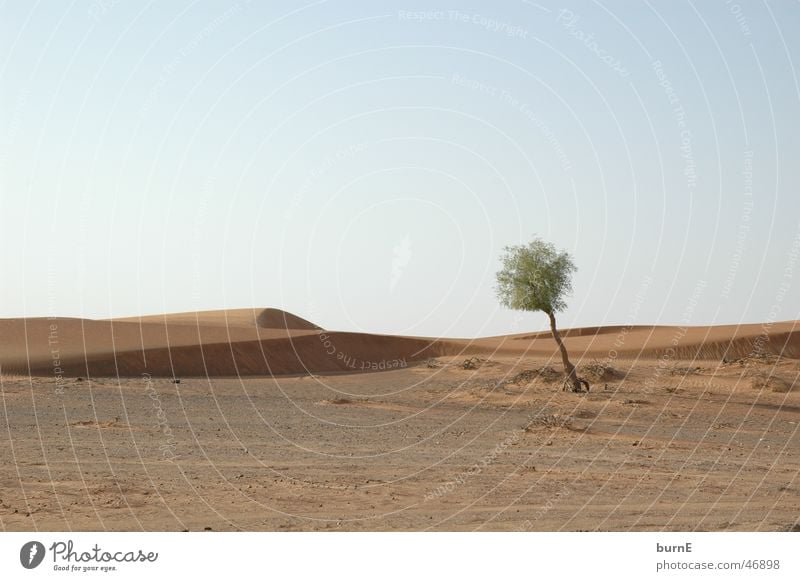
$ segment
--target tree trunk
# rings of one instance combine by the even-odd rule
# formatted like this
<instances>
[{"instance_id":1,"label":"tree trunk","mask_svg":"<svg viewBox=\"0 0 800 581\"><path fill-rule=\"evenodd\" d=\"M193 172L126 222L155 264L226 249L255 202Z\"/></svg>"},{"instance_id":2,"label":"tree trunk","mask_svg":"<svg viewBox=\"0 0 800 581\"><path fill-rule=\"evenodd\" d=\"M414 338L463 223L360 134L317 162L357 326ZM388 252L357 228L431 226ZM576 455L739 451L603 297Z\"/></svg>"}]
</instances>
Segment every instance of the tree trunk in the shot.
<instances>
[{"instance_id":1,"label":"tree trunk","mask_svg":"<svg viewBox=\"0 0 800 581\"><path fill-rule=\"evenodd\" d=\"M570 362L566 348L557 329L554 313L548 312L550 323L551 332L560 350L563 365L566 374L575 391L581 391L582 387L579 379L577 373L575 366Z\"/></svg>"}]
</instances>

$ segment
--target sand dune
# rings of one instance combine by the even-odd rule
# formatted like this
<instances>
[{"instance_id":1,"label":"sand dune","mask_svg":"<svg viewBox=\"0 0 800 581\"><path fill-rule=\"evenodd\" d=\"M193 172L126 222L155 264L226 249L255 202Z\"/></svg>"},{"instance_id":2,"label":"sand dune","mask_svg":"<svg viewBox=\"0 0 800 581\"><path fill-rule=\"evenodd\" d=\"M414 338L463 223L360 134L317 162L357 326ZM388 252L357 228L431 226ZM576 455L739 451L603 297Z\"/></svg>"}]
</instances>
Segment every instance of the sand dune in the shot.
<instances>
[{"instance_id":1,"label":"sand dune","mask_svg":"<svg viewBox=\"0 0 800 581\"><path fill-rule=\"evenodd\" d=\"M302 330L322 330L318 326L298 316L279 309L271 308L246 308L241 309L217 310L154 315L113 319L114 322L151 323L174 325L192 325L202 327L258 327L264 329Z\"/></svg>"},{"instance_id":2,"label":"sand dune","mask_svg":"<svg viewBox=\"0 0 800 581\"><path fill-rule=\"evenodd\" d=\"M0 360L3 372L52 376L56 367L69 376L132 376L147 373L156 376L224 376L377 371L409 366L432 357L483 355L555 357L556 346L548 332L467 340L377 335L328 331L298 316L276 309L239 309L103 320L56 318L0 319L3 347ZM705 327L633 326L590 327L564 330L565 341L572 355L579 360L603 358L705 360L737 359L757 352L800 358L800 329L797 320L767 325L758 324Z\"/></svg>"},{"instance_id":3,"label":"sand dune","mask_svg":"<svg viewBox=\"0 0 800 581\"><path fill-rule=\"evenodd\" d=\"M672 359L689 359L710 360L735 359L749 356L755 351L792 358L800 358L800 321L787 321L778 323L687 327L671 326L616 326L567 329L561 333L569 350L583 357L604 357L612 353L619 357L651 359L667 356ZM512 349L542 355L554 351L555 346L549 332L491 338L504 346L513 345Z\"/></svg>"}]
</instances>

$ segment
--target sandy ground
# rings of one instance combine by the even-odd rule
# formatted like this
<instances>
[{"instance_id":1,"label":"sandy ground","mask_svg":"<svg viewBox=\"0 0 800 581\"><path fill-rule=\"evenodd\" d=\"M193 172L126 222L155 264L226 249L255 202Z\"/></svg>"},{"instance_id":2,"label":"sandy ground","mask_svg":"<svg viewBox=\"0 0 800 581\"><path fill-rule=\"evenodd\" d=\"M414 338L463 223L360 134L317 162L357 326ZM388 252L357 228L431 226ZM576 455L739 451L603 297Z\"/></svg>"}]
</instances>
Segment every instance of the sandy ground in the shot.
<instances>
[{"instance_id":1,"label":"sandy ground","mask_svg":"<svg viewBox=\"0 0 800 581\"><path fill-rule=\"evenodd\" d=\"M58 321L65 372L59 376L41 334L53 321L0 320L6 338L27 328L27 341L4 348L0 424L0 529L9 530L789 530L800 527L800 365L795 322L763 326L699 328L640 327L625 329L624 344L611 351L622 327L572 331L565 340L593 386L589 395L562 392L552 340L539 333L473 341L437 341L322 332L297 321L280 330L272 319L256 311L221 325L219 313L200 324L186 319L80 323L84 328L99 329L81 353L68 319ZM233 364L249 361L240 377L209 373L192 378L173 373L176 366L191 370L191 333L199 337L201 359L227 349ZM176 353L168 367L156 356L137 369L136 333L144 326L150 335L138 351ZM296 372L283 375L259 374L253 344L269 364ZM96 374L119 360L130 362L124 374ZM362 372L382 361L387 370ZM116 349L104 349L104 341L115 340ZM333 353L324 343L335 338Z\"/></svg>"}]
</instances>

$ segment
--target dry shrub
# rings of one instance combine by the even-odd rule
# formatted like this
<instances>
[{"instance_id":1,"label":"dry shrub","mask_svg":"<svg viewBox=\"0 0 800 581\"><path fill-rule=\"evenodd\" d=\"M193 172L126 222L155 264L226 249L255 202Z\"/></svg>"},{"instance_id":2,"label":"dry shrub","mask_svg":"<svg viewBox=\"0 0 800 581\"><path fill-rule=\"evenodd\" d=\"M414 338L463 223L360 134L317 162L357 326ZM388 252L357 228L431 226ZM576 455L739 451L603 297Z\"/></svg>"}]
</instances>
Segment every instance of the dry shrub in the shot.
<instances>
[{"instance_id":1,"label":"dry shrub","mask_svg":"<svg viewBox=\"0 0 800 581\"><path fill-rule=\"evenodd\" d=\"M556 412L542 412L533 417L525 426L524 431L529 433L537 429L545 429L570 428L572 424L572 417Z\"/></svg>"},{"instance_id":2,"label":"dry shrub","mask_svg":"<svg viewBox=\"0 0 800 581\"><path fill-rule=\"evenodd\" d=\"M513 385L527 384L533 381L538 378L539 374L538 370L532 370L524 370L518 373L505 383Z\"/></svg>"},{"instance_id":3,"label":"dry shrub","mask_svg":"<svg viewBox=\"0 0 800 581\"><path fill-rule=\"evenodd\" d=\"M776 363L780 360L779 356L772 354L760 352L755 352L747 356L735 359L723 358L722 363L724 365L737 365L743 367L749 367L755 365L772 365Z\"/></svg>"},{"instance_id":4,"label":"dry shrub","mask_svg":"<svg viewBox=\"0 0 800 581\"><path fill-rule=\"evenodd\" d=\"M563 378L563 374L552 367L547 365L537 369L530 369L521 371L504 383L508 385L523 385L528 384L538 379L540 379L548 383L557 382Z\"/></svg>"},{"instance_id":5,"label":"dry shrub","mask_svg":"<svg viewBox=\"0 0 800 581\"><path fill-rule=\"evenodd\" d=\"M127 424L121 423L118 415L112 420L103 421L91 420L77 421L70 424L71 426L80 427L112 428L115 427L128 427Z\"/></svg>"},{"instance_id":6,"label":"dry shrub","mask_svg":"<svg viewBox=\"0 0 800 581\"><path fill-rule=\"evenodd\" d=\"M625 405L631 405L637 407L641 405L647 405L650 403L648 400L640 399L626 399L622 402L624 406Z\"/></svg>"},{"instance_id":7,"label":"dry shrub","mask_svg":"<svg viewBox=\"0 0 800 581\"><path fill-rule=\"evenodd\" d=\"M540 379L547 383L552 383L560 381L564 378L563 374L552 367L546 365L537 370L538 379Z\"/></svg>"},{"instance_id":8,"label":"dry shrub","mask_svg":"<svg viewBox=\"0 0 800 581\"><path fill-rule=\"evenodd\" d=\"M470 357L464 361L461 365L462 368L466 370L475 370L489 363L489 360L479 357Z\"/></svg>"},{"instance_id":9,"label":"dry shrub","mask_svg":"<svg viewBox=\"0 0 800 581\"><path fill-rule=\"evenodd\" d=\"M608 381L620 376L622 374L609 364L598 361L592 361L592 362L582 367L583 375L587 376L597 381Z\"/></svg>"},{"instance_id":10,"label":"dry shrub","mask_svg":"<svg viewBox=\"0 0 800 581\"><path fill-rule=\"evenodd\" d=\"M527 369L522 371L505 381L501 382L500 386L513 385L527 385L536 380L539 379L547 383L553 383L562 380L564 375L552 367L546 365L538 369Z\"/></svg>"},{"instance_id":11,"label":"dry shrub","mask_svg":"<svg viewBox=\"0 0 800 581\"><path fill-rule=\"evenodd\" d=\"M669 369L669 374L673 376L682 376L699 374L702 370L702 367L688 367L674 366Z\"/></svg>"}]
</instances>

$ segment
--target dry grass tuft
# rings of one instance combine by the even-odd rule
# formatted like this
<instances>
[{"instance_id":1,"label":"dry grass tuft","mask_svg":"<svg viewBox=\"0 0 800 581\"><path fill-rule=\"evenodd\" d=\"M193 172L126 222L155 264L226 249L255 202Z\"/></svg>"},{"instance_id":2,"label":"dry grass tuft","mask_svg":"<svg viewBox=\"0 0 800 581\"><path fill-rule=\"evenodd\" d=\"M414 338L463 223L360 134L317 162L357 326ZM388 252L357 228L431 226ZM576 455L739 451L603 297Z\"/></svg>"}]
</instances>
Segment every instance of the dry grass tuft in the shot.
<instances>
[{"instance_id":1,"label":"dry grass tuft","mask_svg":"<svg viewBox=\"0 0 800 581\"><path fill-rule=\"evenodd\" d=\"M524 428L525 433L529 433L537 429L552 429L565 428L569 429L572 425L573 418L567 415L556 412L544 412L535 416L528 422Z\"/></svg>"}]
</instances>

